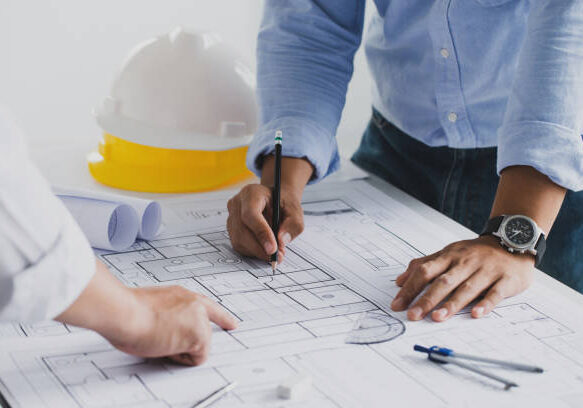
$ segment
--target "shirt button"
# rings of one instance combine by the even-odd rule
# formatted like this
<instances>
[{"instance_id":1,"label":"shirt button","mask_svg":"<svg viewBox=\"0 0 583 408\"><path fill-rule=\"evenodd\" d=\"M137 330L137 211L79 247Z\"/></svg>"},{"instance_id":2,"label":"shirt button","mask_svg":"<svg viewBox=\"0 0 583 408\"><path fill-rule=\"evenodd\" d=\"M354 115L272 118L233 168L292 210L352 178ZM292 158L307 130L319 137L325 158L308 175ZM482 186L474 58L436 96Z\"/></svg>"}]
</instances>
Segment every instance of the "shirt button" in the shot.
<instances>
[{"instance_id":1,"label":"shirt button","mask_svg":"<svg viewBox=\"0 0 583 408\"><path fill-rule=\"evenodd\" d=\"M454 112L450 112L448 115L448 120L453 123L455 123L457 121L458 117L456 113Z\"/></svg>"},{"instance_id":2,"label":"shirt button","mask_svg":"<svg viewBox=\"0 0 583 408\"><path fill-rule=\"evenodd\" d=\"M445 48L442 48L440 51L441 56L444 58L448 58L450 54L449 55L449 51Z\"/></svg>"}]
</instances>

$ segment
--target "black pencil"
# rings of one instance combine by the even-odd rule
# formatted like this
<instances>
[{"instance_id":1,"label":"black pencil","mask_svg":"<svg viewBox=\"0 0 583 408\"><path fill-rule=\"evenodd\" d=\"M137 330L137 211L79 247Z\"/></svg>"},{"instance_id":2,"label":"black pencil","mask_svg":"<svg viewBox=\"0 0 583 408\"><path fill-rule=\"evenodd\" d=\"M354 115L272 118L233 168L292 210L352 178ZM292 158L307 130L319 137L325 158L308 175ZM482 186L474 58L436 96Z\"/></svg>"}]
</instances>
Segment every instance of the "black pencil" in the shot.
<instances>
[{"instance_id":1,"label":"black pencil","mask_svg":"<svg viewBox=\"0 0 583 408\"><path fill-rule=\"evenodd\" d=\"M280 202L281 180L281 170L282 148L282 131L278 130L275 134L275 155L274 178L274 185L272 197L272 228L277 244L278 240L278 235L280 220ZM278 244L275 251L270 258L271 267L274 274L277 264Z\"/></svg>"}]
</instances>

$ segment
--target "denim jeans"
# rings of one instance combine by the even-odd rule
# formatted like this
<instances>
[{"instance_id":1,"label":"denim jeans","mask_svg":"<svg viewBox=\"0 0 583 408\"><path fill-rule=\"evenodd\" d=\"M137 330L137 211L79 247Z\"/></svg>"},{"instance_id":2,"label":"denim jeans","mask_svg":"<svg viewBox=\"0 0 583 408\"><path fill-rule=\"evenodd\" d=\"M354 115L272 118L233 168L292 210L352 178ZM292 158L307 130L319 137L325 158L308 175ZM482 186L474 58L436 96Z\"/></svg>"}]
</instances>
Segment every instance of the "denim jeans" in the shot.
<instances>
[{"instance_id":1,"label":"denim jeans","mask_svg":"<svg viewBox=\"0 0 583 408\"><path fill-rule=\"evenodd\" d=\"M499 177L496 172L496 148L456 149L445 147L431 147L413 138L401 131L389 122L379 113L373 110L373 116L362 138L360 145L351 160L364 169L380 177L477 233L481 231L488 219L498 183ZM548 237L546 252L539 269L583 294L583 192L568 191L559 214Z\"/></svg>"}]
</instances>

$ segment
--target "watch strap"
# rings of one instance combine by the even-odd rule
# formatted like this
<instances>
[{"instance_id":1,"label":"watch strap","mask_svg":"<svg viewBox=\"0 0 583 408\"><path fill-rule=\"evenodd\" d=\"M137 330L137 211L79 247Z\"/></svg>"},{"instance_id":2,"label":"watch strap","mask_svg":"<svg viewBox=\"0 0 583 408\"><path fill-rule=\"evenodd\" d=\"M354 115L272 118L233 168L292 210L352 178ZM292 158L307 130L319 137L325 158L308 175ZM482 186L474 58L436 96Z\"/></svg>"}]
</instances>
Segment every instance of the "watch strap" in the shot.
<instances>
[{"instance_id":1,"label":"watch strap","mask_svg":"<svg viewBox=\"0 0 583 408\"><path fill-rule=\"evenodd\" d=\"M546 250L546 238L544 233L541 233L534 248L536 250L535 261L535 267L539 266Z\"/></svg>"},{"instance_id":2,"label":"watch strap","mask_svg":"<svg viewBox=\"0 0 583 408\"><path fill-rule=\"evenodd\" d=\"M502 215L500 216L494 217L490 219L489 219L484 228L480 234L480 236L493 234L493 233L498 231L503 220L504 220L504 216Z\"/></svg>"}]
</instances>

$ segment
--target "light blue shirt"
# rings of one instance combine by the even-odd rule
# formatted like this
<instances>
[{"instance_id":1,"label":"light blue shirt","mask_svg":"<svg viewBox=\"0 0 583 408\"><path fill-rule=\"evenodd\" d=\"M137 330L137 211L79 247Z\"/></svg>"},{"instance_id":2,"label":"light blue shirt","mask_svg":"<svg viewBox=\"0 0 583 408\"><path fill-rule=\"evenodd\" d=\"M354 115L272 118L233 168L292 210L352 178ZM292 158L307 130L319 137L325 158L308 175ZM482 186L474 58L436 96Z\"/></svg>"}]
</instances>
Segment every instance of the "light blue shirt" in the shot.
<instances>
[{"instance_id":1,"label":"light blue shirt","mask_svg":"<svg viewBox=\"0 0 583 408\"><path fill-rule=\"evenodd\" d=\"M428 145L467 148L498 146L498 171L513 165L529 165L547 175L556 183L572 190L583 190L583 0L375 0L376 9L370 25L366 46L367 59L374 80L373 105L387 119L403 131ZM307 158L315 168L314 182L337 170L339 163L335 135L345 100L347 85L353 72L353 57L361 42L365 0L267 0L258 40L258 94L260 109L260 126L248 152L248 167L257 173L263 156L273 152L274 130L281 129L284 133L283 153L287 156Z\"/></svg>"}]
</instances>

